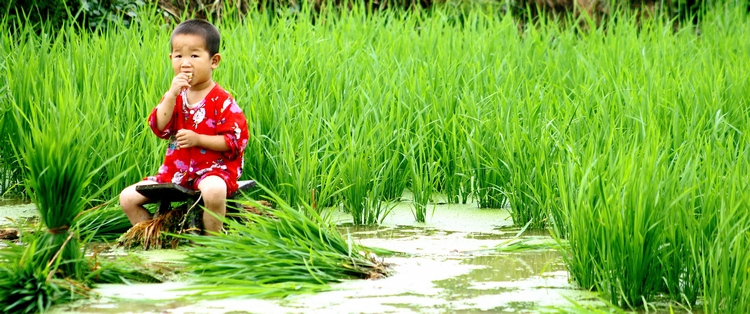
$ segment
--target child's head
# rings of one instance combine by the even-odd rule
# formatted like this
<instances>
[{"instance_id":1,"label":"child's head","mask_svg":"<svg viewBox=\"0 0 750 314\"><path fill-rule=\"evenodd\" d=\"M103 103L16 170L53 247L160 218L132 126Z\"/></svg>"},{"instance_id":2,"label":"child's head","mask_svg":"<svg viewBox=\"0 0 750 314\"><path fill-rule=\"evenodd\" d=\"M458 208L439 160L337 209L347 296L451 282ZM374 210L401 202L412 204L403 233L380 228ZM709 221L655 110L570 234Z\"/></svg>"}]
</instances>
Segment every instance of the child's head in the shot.
<instances>
[{"instance_id":1,"label":"child's head","mask_svg":"<svg viewBox=\"0 0 750 314\"><path fill-rule=\"evenodd\" d=\"M205 48L209 53L211 57L219 52L220 42L220 34L217 28L206 20L192 19L180 23L173 31L170 40L170 44L173 45L174 38L179 35L194 35L203 39L204 41Z\"/></svg>"},{"instance_id":2,"label":"child's head","mask_svg":"<svg viewBox=\"0 0 750 314\"><path fill-rule=\"evenodd\" d=\"M209 86L212 82L212 71L217 68L222 56L219 54L220 38L218 30L209 22L202 20L189 20L179 24L174 30L170 39L170 57L175 75L184 75L187 79L190 86L201 88L201 86Z\"/></svg>"}]
</instances>

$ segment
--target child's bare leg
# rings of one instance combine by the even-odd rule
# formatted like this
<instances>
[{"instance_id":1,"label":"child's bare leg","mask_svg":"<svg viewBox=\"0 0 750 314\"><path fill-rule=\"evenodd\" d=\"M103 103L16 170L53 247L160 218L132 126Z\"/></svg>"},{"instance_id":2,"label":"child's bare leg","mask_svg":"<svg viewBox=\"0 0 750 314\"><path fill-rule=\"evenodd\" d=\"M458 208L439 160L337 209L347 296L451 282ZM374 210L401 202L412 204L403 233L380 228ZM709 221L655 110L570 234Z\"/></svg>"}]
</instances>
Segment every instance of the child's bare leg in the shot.
<instances>
[{"instance_id":1,"label":"child's bare leg","mask_svg":"<svg viewBox=\"0 0 750 314\"><path fill-rule=\"evenodd\" d=\"M217 176L209 176L200 181L198 188L201 192L204 204L207 210L224 217L226 213L226 198L227 188L226 184L222 178ZM207 212L203 212L203 217L204 229L206 234L211 234L211 232L220 232L223 226L222 222Z\"/></svg>"},{"instance_id":2,"label":"child's bare leg","mask_svg":"<svg viewBox=\"0 0 750 314\"><path fill-rule=\"evenodd\" d=\"M134 225L140 222L151 219L151 214L142 206L150 201L150 200L136 191L136 186L152 184L157 184L157 182L151 181L141 181L126 188L122 191L119 198L121 207L132 224Z\"/></svg>"}]
</instances>

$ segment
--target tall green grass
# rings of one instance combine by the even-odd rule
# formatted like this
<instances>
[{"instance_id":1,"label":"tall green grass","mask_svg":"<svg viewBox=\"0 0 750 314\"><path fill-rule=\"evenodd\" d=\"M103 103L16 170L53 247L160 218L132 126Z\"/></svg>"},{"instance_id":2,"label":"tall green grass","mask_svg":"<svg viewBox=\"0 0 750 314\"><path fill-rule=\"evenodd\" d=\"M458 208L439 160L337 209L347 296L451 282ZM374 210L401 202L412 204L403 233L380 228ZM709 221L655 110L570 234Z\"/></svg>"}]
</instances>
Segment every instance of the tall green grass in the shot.
<instances>
[{"instance_id":1,"label":"tall green grass","mask_svg":"<svg viewBox=\"0 0 750 314\"><path fill-rule=\"evenodd\" d=\"M0 135L0 168L0 197L9 194L19 182L21 177L20 173L21 171L14 153L12 149L12 143L14 139L17 139L16 130L12 117L12 100L10 90L10 84L7 73L9 73L8 64L8 59L2 54L0 60L0 73L4 73L0 78ZM7 46L12 38L10 34L3 34L0 38L0 42L3 46ZM7 49L2 50L7 51Z\"/></svg>"},{"instance_id":2,"label":"tall green grass","mask_svg":"<svg viewBox=\"0 0 750 314\"><path fill-rule=\"evenodd\" d=\"M409 158L409 166L411 177L410 185L413 196L413 207L412 211L416 221L422 223L426 222L428 205L431 202L437 202L434 198L434 192L438 179L438 165L439 161L430 160L429 157L434 151L434 147L429 144L419 140L410 143L406 153Z\"/></svg>"},{"instance_id":3,"label":"tall green grass","mask_svg":"<svg viewBox=\"0 0 750 314\"><path fill-rule=\"evenodd\" d=\"M636 30L634 22L609 25L609 34L599 30L580 42L571 58L560 59L589 75L572 81L587 83L585 91L572 94L594 104L580 104L558 144L563 150L557 172L560 206L553 213L568 230L555 230L558 236L566 238L570 245L564 252L565 261L575 280L583 287L601 291L613 304L636 309L662 295L687 306L695 306L701 298L706 312L746 312L744 261L732 253L728 246L744 245L747 214L737 210L745 207L746 183L738 177L747 168L747 106L741 105L748 94L739 88L748 78L734 69L745 62L740 56L748 50L744 46L727 55L724 45L732 36L731 32L713 32L729 21L747 28L746 17L728 9L723 16L714 16L703 27L699 38L691 28L672 33L668 25L655 22ZM716 282L732 283L718 289ZM714 265L707 261L715 255ZM627 49L609 49L610 45ZM579 58L591 54L591 59Z\"/></svg>"},{"instance_id":4,"label":"tall green grass","mask_svg":"<svg viewBox=\"0 0 750 314\"><path fill-rule=\"evenodd\" d=\"M562 248L569 271L580 287L601 291L613 304L636 308L662 295L682 304L701 305L709 312L747 312L746 262L740 254L747 240L747 131L750 124L748 61L750 43L742 37L750 28L746 12L728 5L708 12L699 28L673 29L673 25L658 19L645 23L623 13L598 28L584 21L566 21L567 29L545 20L520 30L513 18L479 10L463 11L459 24L450 9L437 9L426 14L366 14L359 7L346 14L331 13L313 21L306 15L272 18L257 12L240 21L225 20L218 26L224 36L223 59L214 79L232 92L247 115L251 129L244 177L255 179L294 208L314 203L318 214L330 208L346 210L357 224L380 223L406 187L419 193L419 204L426 204L430 195L444 195L452 202L474 202L479 207L508 207L516 225L551 229L557 238L570 243ZM46 111L45 103L74 104L84 126L106 125L108 132L96 133L88 155L98 164L126 150L92 180L92 189L126 168L136 166L126 177L108 188L102 199L113 199L122 188L154 172L163 155L163 143L150 134L144 120L167 86L172 74L166 58L170 28L143 14L143 23L125 29L114 25L101 34L79 33L68 27L55 32L23 30L11 35L6 24L1 30L0 62L9 94L21 112ZM19 143L22 128L4 114L0 118L9 143ZM7 170L12 159L1 153L9 182L18 182L22 173Z\"/></svg>"},{"instance_id":5,"label":"tall green grass","mask_svg":"<svg viewBox=\"0 0 750 314\"><path fill-rule=\"evenodd\" d=\"M77 218L84 209L91 206L99 195L128 172L128 168L105 178L108 180L96 186L92 183L107 165L123 153L116 153L101 161L93 157L97 134L105 128L106 124L86 124L87 118L68 101L75 101L75 96L59 91L50 98L40 99L37 105L22 109L15 99L11 99L13 125L18 126L19 139L11 143L19 164L23 166L24 186L39 212L41 227L37 233L27 239L24 248L11 247L2 249L0 255L4 265L0 270L0 285L5 295L0 305L4 312L20 312L29 313L47 310L51 305L68 301L88 295L91 281L90 272L110 274L112 278L126 273L115 268L114 264L96 269L92 269L85 256L80 234L87 231L81 231ZM62 88L73 83L69 76L57 78L54 83Z\"/></svg>"}]
</instances>

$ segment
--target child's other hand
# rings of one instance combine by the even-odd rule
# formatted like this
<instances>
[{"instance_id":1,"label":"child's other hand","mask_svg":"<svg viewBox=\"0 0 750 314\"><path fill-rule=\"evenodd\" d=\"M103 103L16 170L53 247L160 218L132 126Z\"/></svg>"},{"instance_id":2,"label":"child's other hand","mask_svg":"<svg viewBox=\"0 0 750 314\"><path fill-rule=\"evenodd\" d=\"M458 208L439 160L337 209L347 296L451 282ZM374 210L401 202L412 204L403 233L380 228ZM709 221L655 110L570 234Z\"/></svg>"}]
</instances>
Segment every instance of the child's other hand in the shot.
<instances>
[{"instance_id":1,"label":"child's other hand","mask_svg":"<svg viewBox=\"0 0 750 314\"><path fill-rule=\"evenodd\" d=\"M190 82L192 78L192 73L187 73L181 72L174 77L170 88L168 92L175 97L184 89L191 87Z\"/></svg>"},{"instance_id":2,"label":"child's other hand","mask_svg":"<svg viewBox=\"0 0 750 314\"><path fill-rule=\"evenodd\" d=\"M191 130L184 129L180 129L176 134L176 139L178 144L180 148L187 148L192 147L199 146L200 135Z\"/></svg>"}]
</instances>

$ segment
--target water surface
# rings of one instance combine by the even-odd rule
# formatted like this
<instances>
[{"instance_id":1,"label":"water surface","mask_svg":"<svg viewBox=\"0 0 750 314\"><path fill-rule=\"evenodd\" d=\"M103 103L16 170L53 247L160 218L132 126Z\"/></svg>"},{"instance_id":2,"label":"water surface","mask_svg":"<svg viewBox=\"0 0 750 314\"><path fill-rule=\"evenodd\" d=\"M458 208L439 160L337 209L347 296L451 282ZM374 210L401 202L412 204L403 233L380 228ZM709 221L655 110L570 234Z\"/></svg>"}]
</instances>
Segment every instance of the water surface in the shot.
<instances>
[{"instance_id":1,"label":"water surface","mask_svg":"<svg viewBox=\"0 0 750 314\"><path fill-rule=\"evenodd\" d=\"M518 228L511 228L510 215L506 209L478 209L475 204L461 205L437 205L426 223L415 223L409 202L401 202L379 227L353 226L349 215L337 212L333 216L341 232L347 233L364 245L384 248L403 253L385 260L394 264L395 274L387 278L375 280L353 280L334 285L334 290L311 295L292 296L282 300L240 299L187 301L180 298L190 292L177 289L189 288L188 282L180 281L158 284L102 285L95 289L101 298L55 307L53 313L418 313L537 312L552 308L563 308L570 305L566 297L586 303L593 299L592 293L578 290L571 284L558 253L551 250L542 250L507 253L498 252L492 248L517 234ZM153 261L179 264L182 253L173 249L138 253ZM533 232L533 237L546 237L544 232Z\"/></svg>"}]
</instances>

